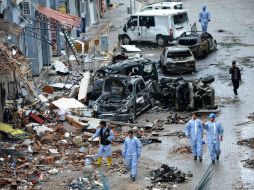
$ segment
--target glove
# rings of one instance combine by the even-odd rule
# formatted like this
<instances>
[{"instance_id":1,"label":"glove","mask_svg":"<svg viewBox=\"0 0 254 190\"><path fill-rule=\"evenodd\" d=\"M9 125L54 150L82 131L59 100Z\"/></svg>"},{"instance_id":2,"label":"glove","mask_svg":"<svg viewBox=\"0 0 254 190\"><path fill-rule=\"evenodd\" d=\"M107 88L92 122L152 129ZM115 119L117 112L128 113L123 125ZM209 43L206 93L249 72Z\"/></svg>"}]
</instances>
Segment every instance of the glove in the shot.
<instances>
[{"instance_id":1,"label":"glove","mask_svg":"<svg viewBox=\"0 0 254 190\"><path fill-rule=\"evenodd\" d=\"M198 21L201 22L201 20Z\"/></svg>"},{"instance_id":2,"label":"glove","mask_svg":"<svg viewBox=\"0 0 254 190\"><path fill-rule=\"evenodd\" d=\"M220 136L220 140L223 141L223 136Z\"/></svg>"}]
</instances>

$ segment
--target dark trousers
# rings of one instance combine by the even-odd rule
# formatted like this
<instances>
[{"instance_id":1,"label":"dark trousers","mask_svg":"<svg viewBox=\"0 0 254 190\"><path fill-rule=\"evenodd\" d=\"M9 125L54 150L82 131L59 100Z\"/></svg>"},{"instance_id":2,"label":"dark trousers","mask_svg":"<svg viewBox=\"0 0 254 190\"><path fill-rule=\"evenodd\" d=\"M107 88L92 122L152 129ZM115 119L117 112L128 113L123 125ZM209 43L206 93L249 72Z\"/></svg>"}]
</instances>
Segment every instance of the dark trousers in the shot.
<instances>
[{"instance_id":1,"label":"dark trousers","mask_svg":"<svg viewBox=\"0 0 254 190\"><path fill-rule=\"evenodd\" d=\"M238 95L237 90L239 87L239 80L232 80L233 85L234 89L233 90L235 95Z\"/></svg>"}]
</instances>

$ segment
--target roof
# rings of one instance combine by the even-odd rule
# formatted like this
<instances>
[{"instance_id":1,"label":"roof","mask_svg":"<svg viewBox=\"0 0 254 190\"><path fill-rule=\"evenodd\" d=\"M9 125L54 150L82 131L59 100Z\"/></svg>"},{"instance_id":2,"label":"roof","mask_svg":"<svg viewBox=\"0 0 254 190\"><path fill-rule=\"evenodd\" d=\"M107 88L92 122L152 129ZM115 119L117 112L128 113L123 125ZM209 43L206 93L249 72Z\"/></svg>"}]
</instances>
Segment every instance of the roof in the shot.
<instances>
[{"instance_id":1,"label":"roof","mask_svg":"<svg viewBox=\"0 0 254 190\"><path fill-rule=\"evenodd\" d=\"M145 5L144 7L149 6L158 6L156 5L160 6L158 5L171 6L180 5L183 3L181 2L161 2L159 3L153 3Z\"/></svg>"},{"instance_id":2,"label":"roof","mask_svg":"<svg viewBox=\"0 0 254 190\"><path fill-rule=\"evenodd\" d=\"M59 22L63 25L69 27L80 27L82 19L79 17L68 14L62 13L58 11L54 10L50 8L39 6L37 7L37 11L49 18L53 19Z\"/></svg>"},{"instance_id":3,"label":"roof","mask_svg":"<svg viewBox=\"0 0 254 190\"><path fill-rule=\"evenodd\" d=\"M183 9L183 10L170 9L167 9L163 10L148 10L136 13L137 14L133 14L133 16L162 16L175 15L183 13L187 13L187 10Z\"/></svg>"}]
</instances>

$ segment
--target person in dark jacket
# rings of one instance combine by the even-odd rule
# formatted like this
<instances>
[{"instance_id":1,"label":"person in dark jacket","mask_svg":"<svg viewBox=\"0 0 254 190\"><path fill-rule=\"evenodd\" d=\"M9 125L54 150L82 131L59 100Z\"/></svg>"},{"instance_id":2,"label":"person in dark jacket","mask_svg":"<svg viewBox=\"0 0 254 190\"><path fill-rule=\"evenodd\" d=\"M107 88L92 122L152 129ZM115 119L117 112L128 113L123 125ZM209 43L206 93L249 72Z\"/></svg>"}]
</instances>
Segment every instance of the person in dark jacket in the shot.
<instances>
[{"instance_id":1,"label":"person in dark jacket","mask_svg":"<svg viewBox=\"0 0 254 190\"><path fill-rule=\"evenodd\" d=\"M232 66L229 70L230 75L231 73L231 78L233 85L234 89L233 90L236 97L238 95L237 90L239 88L239 84L241 80L241 73L239 67L236 66L236 61L234 61L232 62Z\"/></svg>"},{"instance_id":2,"label":"person in dark jacket","mask_svg":"<svg viewBox=\"0 0 254 190\"><path fill-rule=\"evenodd\" d=\"M112 153L111 145L113 138L114 140L114 135L112 131L107 125L105 121L100 121L100 126L96 131L96 132L93 136L93 137L88 140L92 140L97 137L100 137L100 142L101 144L98 152L98 156L99 156L97 161L97 165L99 166L101 165L102 157L107 157L107 162L108 160L107 166L111 166L112 164L112 157L111 159Z\"/></svg>"}]
</instances>

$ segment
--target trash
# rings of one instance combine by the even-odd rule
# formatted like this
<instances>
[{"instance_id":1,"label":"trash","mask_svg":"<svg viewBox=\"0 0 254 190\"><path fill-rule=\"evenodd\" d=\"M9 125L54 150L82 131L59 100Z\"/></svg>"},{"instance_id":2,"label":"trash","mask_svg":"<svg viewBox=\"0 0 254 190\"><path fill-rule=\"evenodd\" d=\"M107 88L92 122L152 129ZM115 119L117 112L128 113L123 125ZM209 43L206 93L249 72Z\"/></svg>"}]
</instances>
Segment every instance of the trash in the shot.
<instances>
[{"instance_id":1,"label":"trash","mask_svg":"<svg viewBox=\"0 0 254 190\"><path fill-rule=\"evenodd\" d=\"M249 159L241 161L244 162L244 167L254 169L254 159Z\"/></svg>"},{"instance_id":2,"label":"trash","mask_svg":"<svg viewBox=\"0 0 254 190\"><path fill-rule=\"evenodd\" d=\"M54 154L58 154L59 153L57 149L49 149L49 153Z\"/></svg>"},{"instance_id":3,"label":"trash","mask_svg":"<svg viewBox=\"0 0 254 190\"><path fill-rule=\"evenodd\" d=\"M34 125L33 130L36 131L37 135L40 136L46 132L47 131L54 131L54 130L50 128L45 126L46 125L43 125L39 126L35 126Z\"/></svg>"},{"instance_id":4,"label":"trash","mask_svg":"<svg viewBox=\"0 0 254 190\"><path fill-rule=\"evenodd\" d=\"M170 167L167 165L163 164L159 169L151 171L149 174L151 177L152 184L153 183L161 183L163 182L176 184L174 183L183 183L187 181L186 174L180 170L175 167Z\"/></svg>"},{"instance_id":5,"label":"trash","mask_svg":"<svg viewBox=\"0 0 254 190\"><path fill-rule=\"evenodd\" d=\"M52 175L55 175L59 173L59 172L60 171L55 168L52 169L47 172Z\"/></svg>"},{"instance_id":6,"label":"trash","mask_svg":"<svg viewBox=\"0 0 254 190\"><path fill-rule=\"evenodd\" d=\"M148 139L141 139L141 142L144 146L149 144L156 143L162 143L162 141L158 139L150 138Z\"/></svg>"},{"instance_id":7,"label":"trash","mask_svg":"<svg viewBox=\"0 0 254 190\"><path fill-rule=\"evenodd\" d=\"M250 139L241 140L236 143L239 145L243 145L247 146L251 148L254 148L254 138L250 138Z\"/></svg>"},{"instance_id":8,"label":"trash","mask_svg":"<svg viewBox=\"0 0 254 190\"><path fill-rule=\"evenodd\" d=\"M68 132L67 132L64 134L65 138L69 138L70 137L70 133Z\"/></svg>"},{"instance_id":9,"label":"trash","mask_svg":"<svg viewBox=\"0 0 254 190\"><path fill-rule=\"evenodd\" d=\"M141 49L138 48L134 45L121 45L121 48L126 52L141 52Z\"/></svg>"},{"instance_id":10,"label":"trash","mask_svg":"<svg viewBox=\"0 0 254 190\"><path fill-rule=\"evenodd\" d=\"M67 109L83 108L85 107L82 103L77 100L73 98L62 98L60 99L59 99L55 101L54 101L51 103L57 107L57 108L62 109L69 110Z\"/></svg>"},{"instance_id":11,"label":"trash","mask_svg":"<svg viewBox=\"0 0 254 190\"><path fill-rule=\"evenodd\" d=\"M68 74L69 72L69 71L66 65L63 63L57 60L55 60L53 64L53 65L55 69L58 74Z\"/></svg>"},{"instance_id":12,"label":"trash","mask_svg":"<svg viewBox=\"0 0 254 190\"><path fill-rule=\"evenodd\" d=\"M80 145L82 142L83 141L82 136L75 136L73 139L73 143L76 145Z\"/></svg>"},{"instance_id":13,"label":"trash","mask_svg":"<svg viewBox=\"0 0 254 190\"><path fill-rule=\"evenodd\" d=\"M171 151L171 153L175 153L188 154L192 153L191 148L190 146L181 146L183 147L175 148Z\"/></svg>"}]
</instances>

